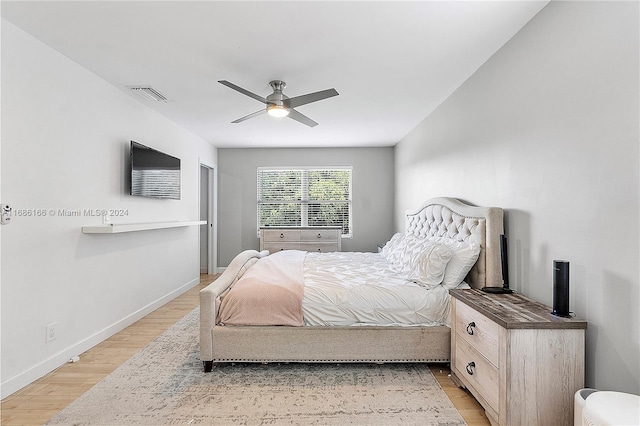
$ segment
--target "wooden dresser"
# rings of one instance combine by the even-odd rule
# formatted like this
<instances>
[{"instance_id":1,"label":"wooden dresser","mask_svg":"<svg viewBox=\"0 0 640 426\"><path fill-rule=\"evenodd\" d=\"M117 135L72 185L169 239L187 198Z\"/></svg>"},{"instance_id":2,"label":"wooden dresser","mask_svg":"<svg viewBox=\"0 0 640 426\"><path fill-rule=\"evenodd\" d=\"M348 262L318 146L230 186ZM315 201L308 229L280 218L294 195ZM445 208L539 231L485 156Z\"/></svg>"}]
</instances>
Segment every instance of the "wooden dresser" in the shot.
<instances>
[{"instance_id":1,"label":"wooden dresser","mask_svg":"<svg viewBox=\"0 0 640 426\"><path fill-rule=\"evenodd\" d=\"M276 251L285 250L297 250L323 252L341 251L341 227L260 227L260 250L267 250L272 253Z\"/></svg>"},{"instance_id":2,"label":"wooden dresser","mask_svg":"<svg viewBox=\"0 0 640 426\"><path fill-rule=\"evenodd\" d=\"M551 308L517 294L490 294L477 290L451 290L451 364L452 378L457 385L467 388L481 404L492 424L515 426L520 425L573 425L574 393L584 387L584 355L586 322L575 318L564 318L551 315Z\"/></svg>"}]
</instances>

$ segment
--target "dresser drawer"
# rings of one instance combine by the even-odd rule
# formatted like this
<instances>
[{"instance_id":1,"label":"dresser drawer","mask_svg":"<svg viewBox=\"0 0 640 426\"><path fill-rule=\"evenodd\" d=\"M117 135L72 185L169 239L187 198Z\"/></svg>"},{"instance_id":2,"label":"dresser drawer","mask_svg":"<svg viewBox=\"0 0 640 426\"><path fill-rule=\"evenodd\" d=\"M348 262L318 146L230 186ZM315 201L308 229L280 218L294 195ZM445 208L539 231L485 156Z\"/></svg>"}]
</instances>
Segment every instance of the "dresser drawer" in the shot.
<instances>
[{"instance_id":1,"label":"dresser drawer","mask_svg":"<svg viewBox=\"0 0 640 426\"><path fill-rule=\"evenodd\" d=\"M260 227L260 250L267 250L274 252L284 250L302 250L314 252L332 252L341 250L341 227L304 227L300 228L288 227L277 228L279 227Z\"/></svg>"},{"instance_id":2,"label":"dresser drawer","mask_svg":"<svg viewBox=\"0 0 640 426\"><path fill-rule=\"evenodd\" d=\"M339 237L339 230L335 229L321 230L320 229L316 230L304 229L300 231L301 241L305 241L309 242L316 241L327 241L336 242Z\"/></svg>"},{"instance_id":3,"label":"dresser drawer","mask_svg":"<svg viewBox=\"0 0 640 426\"><path fill-rule=\"evenodd\" d=\"M464 303L456 302L455 308L456 310L456 339L465 341L474 348L496 367L499 367L498 354L500 326Z\"/></svg>"},{"instance_id":4,"label":"dresser drawer","mask_svg":"<svg viewBox=\"0 0 640 426\"><path fill-rule=\"evenodd\" d=\"M458 371L457 375L475 389L486 401L486 402L493 410L498 411L499 389L499 373L498 368L489 362L471 346L457 335L456 340L454 358L454 364Z\"/></svg>"},{"instance_id":5,"label":"dresser drawer","mask_svg":"<svg viewBox=\"0 0 640 426\"><path fill-rule=\"evenodd\" d=\"M300 250L312 252L331 252L338 251L338 246L336 242L330 243L320 243L322 242L315 243L311 243L302 242L300 245Z\"/></svg>"},{"instance_id":6,"label":"dresser drawer","mask_svg":"<svg viewBox=\"0 0 640 426\"><path fill-rule=\"evenodd\" d=\"M288 250L300 250L300 243L296 242L282 243L277 243L265 242L260 250L268 250L271 254L279 251Z\"/></svg>"},{"instance_id":7,"label":"dresser drawer","mask_svg":"<svg viewBox=\"0 0 640 426\"><path fill-rule=\"evenodd\" d=\"M262 237L264 241L276 242L289 241L300 241L300 236L301 231L296 229L278 229L274 230L262 230Z\"/></svg>"}]
</instances>

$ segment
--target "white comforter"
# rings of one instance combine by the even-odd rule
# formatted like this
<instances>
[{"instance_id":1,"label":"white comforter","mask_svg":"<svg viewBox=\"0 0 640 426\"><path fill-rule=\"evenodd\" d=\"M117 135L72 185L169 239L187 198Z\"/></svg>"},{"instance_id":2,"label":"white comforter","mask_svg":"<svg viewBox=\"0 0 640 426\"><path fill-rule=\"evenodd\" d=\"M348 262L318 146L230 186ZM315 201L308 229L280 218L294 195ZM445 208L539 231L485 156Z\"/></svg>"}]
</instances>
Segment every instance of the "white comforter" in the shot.
<instances>
[{"instance_id":1,"label":"white comforter","mask_svg":"<svg viewBox=\"0 0 640 426\"><path fill-rule=\"evenodd\" d=\"M364 326L368 325L385 326L420 326L449 325L450 308L448 290L440 286L429 290L399 276L385 260L383 256L377 253L361 253L349 252L317 253L309 252L304 260L304 275L305 285L302 305L305 325L312 326Z\"/></svg>"}]
</instances>

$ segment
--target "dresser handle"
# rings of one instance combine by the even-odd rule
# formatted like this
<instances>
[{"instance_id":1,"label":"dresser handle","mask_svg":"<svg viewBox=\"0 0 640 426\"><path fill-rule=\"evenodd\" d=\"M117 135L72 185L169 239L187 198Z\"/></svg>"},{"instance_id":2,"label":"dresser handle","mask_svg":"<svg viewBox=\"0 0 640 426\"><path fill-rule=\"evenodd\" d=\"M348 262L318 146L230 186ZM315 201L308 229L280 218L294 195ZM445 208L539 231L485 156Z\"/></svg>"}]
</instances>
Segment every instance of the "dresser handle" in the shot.
<instances>
[{"instance_id":1,"label":"dresser handle","mask_svg":"<svg viewBox=\"0 0 640 426\"><path fill-rule=\"evenodd\" d=\"M468 334L470 335L474 335L474 332L473 327L477 326L476 325L475 322L471 322L467 325L466 329Z\"/></svg>"},{"instance_id":2,"label":"dresser handle","mask_svg":"<svg viewBox=\"0 0 640 426\"><path fill-rule=\"evenodd\" d=\"M284 234L282 232L280 235L280 238L284 238Z\"/></svg>"},{"instance_id":3,"label":"dresser handle","mask_svg":"<svg viewBox=\"0 0 640 426\"><path fill-rule=\"evenodd\" d=\"M466 370L469 375L473 375L474 374L472 368L475 368L475 362L471 361L473 362L469 362L466 367Z\"/></svg>"},{"instance_id":4,"label":"dresser handle","mask_svg":"<svg viewBox=\"0 0 640 426\"><path fill-rule=\"evenodd\" d=\"M321 238L321 233L318 233L317 237L320 238Z\"/></svg>"}]
</instances>

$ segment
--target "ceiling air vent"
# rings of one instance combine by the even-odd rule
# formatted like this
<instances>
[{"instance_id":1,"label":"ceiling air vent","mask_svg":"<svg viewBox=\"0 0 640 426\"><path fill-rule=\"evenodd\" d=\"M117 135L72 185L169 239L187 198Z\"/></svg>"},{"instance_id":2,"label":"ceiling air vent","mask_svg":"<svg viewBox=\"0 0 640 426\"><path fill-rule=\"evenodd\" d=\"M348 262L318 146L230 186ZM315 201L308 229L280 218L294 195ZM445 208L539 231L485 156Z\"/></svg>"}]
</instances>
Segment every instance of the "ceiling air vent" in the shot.
<instances>
[{"instance_id":1,"label":"ceiling air vent","mask_svg":"<svg viewBox=\"0 0 640 426\"><path fill-rule=\"evenodd\" d=\"M147 86L126 86L135 93L147 100L158 102L164 102L168 99L162 94L156 90L151 87Z\"/></svg>"}]
</instances>

